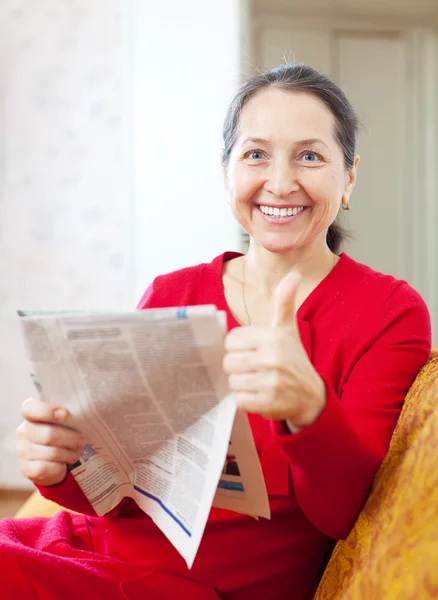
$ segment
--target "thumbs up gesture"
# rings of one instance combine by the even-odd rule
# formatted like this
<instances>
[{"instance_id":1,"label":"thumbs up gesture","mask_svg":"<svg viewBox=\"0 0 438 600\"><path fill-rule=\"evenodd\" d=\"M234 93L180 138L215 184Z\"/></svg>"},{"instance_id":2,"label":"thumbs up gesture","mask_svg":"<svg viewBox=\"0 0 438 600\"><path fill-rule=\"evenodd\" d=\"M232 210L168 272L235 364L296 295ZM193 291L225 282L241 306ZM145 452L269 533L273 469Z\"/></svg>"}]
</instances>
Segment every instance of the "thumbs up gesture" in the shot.
<instances>
[{"instance_id":1,"label":"thumbs up gesture","mask_svg":"<svg viewBox=\"0 0 438 600\"><path fill-rule=\"evenodd\" d=\"M286 421L292 431L297 431L313 423L325 407L326 395L324 382L313 367L302 344L298 328L295 308L297 292L301 279L298 273L290 272L282 279L274 294L271 326L266 327L254 326L246 326L234 329L227 336L225 346L224 368L229 376L229 385L235 396L238 407L246 412L259 414L267 418Z\"/></svg>"}]
</instances>

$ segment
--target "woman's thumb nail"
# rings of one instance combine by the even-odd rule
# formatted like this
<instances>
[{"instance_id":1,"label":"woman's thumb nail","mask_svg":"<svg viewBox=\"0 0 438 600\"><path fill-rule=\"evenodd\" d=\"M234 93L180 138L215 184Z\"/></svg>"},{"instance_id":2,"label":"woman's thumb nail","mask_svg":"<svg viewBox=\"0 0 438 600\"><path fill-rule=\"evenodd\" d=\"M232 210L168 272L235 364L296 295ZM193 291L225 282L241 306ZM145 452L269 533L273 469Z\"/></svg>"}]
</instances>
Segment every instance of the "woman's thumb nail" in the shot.
<instances>
[{"instance_id":1,"label":"woman's thumb nail","mask_svg":"<svg viewBox=\"0 0 438 600\"><path fill-rule=\"evenodd\" d=\"M54 415L55 419L60 420L61 420L65 419L67 415L67 411L65 409L61 408L57 408L54 412Z\"/></svg>"}]
</instances>

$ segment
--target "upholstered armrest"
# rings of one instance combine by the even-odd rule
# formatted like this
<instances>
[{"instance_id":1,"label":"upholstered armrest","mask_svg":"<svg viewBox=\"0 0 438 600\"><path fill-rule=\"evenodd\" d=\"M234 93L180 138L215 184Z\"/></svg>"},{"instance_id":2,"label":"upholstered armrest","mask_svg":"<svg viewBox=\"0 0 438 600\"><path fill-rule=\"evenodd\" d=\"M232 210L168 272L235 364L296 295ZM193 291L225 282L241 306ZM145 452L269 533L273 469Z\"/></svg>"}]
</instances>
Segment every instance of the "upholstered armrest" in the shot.
<instances>
[{"instance_id":1,"label":"upholstered armrest","mask_svg":"<svg viewBox=\"0 0 438 600\"><path fill-rule=\"evenodd\" d=\"M337 543L313 600L360 600L371 598L389 600L415 598L432 599L438 589L438 550L436 534L438 527L438 470L436 466L436 450L438 443L438 348L435 347L430 360L418 375L408 394L386 458L376 478L368 501L347 539Z\"/></svg>"}]
</instances>

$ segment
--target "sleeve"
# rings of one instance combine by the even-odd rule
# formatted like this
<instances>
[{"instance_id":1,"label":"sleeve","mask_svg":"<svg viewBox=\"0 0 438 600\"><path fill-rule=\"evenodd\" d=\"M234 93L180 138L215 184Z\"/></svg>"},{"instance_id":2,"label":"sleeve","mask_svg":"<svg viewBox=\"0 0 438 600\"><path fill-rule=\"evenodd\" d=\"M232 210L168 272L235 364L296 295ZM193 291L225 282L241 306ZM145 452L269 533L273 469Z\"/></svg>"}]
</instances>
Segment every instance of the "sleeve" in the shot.
<instances>
[{"instance_id":1,"label":"sleeve","mask_svg":"<svg viewBox=\"0 0 438 600\"><path fill-rule=\"evenodd\" d=\"M154 304L154 294L155 280L154 282L150 284L144 293L139 302L137 306L137 310L143 310L152 307L156 307Z\"/></svg>"},{"instance_id":2,"label":"sleeve","mask_svg":"<svg viewBox=\"0 0 438 600\"><path fill-rule=\"evenodd\" d=\"M92 516L96 516L94 509L70 472L69 471L63 482L49 487L36 485L39 492L43 497L69 510Z\"/></svg>"},{"instance_id":3,"label":"sleeve","mask_svg":"<svg viewBox=\"0 0 438 600\"><path fill-rule=\"evenodd\" d=\"M364 504L375 476L386 454L405 397L419 370L427 362L431 347L431 331L429 311L421 298L408 284L402 284L387 302L387 324L366 351L357 360L339 396L329 383L325 381L327 396L326 406L316 422L297 433L289 434L282 423L273 421L271 425L276 440L289 462L298 503L311 522L325 534L335 539L341 539L347 536Z\"/></svg>"},{"instance_id":4,"label":"sleeve","mask_svg":"<svg viewBox=\"0 0 438 600\"><path fill-rule=\"evenodd\" d=\"M70 472L69 472L63 482L53 486L48 487L42 486L36 486L40 494L47 499L58 504L67 509L87 515L96 516L96 513L87 498L78 485ZM137 310L154 307L159 303L155 293L154 281L146 290L137 306ZM117 507L108 513L109 516L118 516L122 514L124 510L132 501L128 498L124 498Z\"/></svg>"}]
</instances>

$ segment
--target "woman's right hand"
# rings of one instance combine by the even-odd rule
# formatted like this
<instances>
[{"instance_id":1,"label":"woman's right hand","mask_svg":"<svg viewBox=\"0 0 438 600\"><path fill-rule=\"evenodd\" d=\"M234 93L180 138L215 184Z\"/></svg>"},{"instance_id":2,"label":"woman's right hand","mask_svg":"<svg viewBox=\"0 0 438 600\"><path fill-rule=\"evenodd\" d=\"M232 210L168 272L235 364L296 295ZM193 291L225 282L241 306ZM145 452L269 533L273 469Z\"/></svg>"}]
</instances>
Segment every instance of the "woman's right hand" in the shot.
<instances>
[{"instance_id":1,"label":"woman's right hand","mask_svg":"<svg viewBox=\"0 0 438 600\"><path fill-rule=\"evenodd\" d=\"M68 427L63 424L69 415L68 411L63 407L52 405L40 400L30 398L22 404L22 413L24 420L17 429L17 451L21 473L35 484L42 486L51 486L62 482L66 478L68 464L74 464L79 458L79 450L85 444L81 433Z\"/></svg>"}]
</instances>

